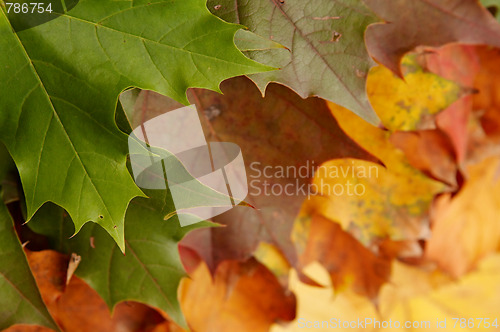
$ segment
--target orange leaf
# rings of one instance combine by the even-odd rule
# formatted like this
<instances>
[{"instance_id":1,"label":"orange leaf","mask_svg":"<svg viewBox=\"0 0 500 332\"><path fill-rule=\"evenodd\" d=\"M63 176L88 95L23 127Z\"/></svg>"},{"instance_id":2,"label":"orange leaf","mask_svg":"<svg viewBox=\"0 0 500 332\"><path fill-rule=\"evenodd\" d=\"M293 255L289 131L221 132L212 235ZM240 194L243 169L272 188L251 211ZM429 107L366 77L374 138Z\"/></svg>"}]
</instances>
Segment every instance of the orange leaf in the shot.
<instances>
[{"instance_id":1,"label":"orange leaf","mask_svg":"<svg viewBox=\"0 0 500 332\"><path fill-rule=\"evenodd\" d=\"M427 257L438 263L441 268L448 272L453 276L458 277L469 271L476 266L477 262L486 255L500 249L500 157L486 159L480 164L469 167L469 177L460 192L452 200L448 196L442 197L436 206L431 237L427 244L426 251Z\"/></svg>"},{"instance_id":2,"label":"orange leaf","mask_svg":"<svg viewBox=\"0 0 500 332\"><path fill-rule=\"evenodd\" d=\"M458 169L451 144L447 136L441 130L421 130L423 131L403 132L399 131L392 134L390 139L394 146L402 150L405 154L412 166L422 171L426 174L433 178L444 182L448 184L453 188L457 187L457 183L456 178Z\"/></svg>"},{"instance_id":3,"label":"orange leaf","mask_svg":"<svg viewBox=\"0 0 500 332\"><path fill-rule=\"evenodd\" d=\"M66 275L68 268L69 258L65 255L49 250L36 252L27 251L28 260L43 299L47 306L49 311L63 331L80 332L97 331L102 332L131 331L149 331L165 320L158 312L140 303L128 302L122 302L116 306L112 316L107 305L93 289L78 277L73 276L66 287ZM21 332L36 331L45 332L49 329L41 330L37 327L17 325L6 331L12 332L17 331Z\"/></svg>"},{"instance_id":4,"label":"orange leaf","mask_svg":"<svg viewBox=\"0 0 500 332\"><path fill-rule=\"evenodd\" d=\"M484 129L488 136L495 139L497 143L500 139L500 68L499 64L500 58L500 49L492 49L484 47L478 49L481 63L481 69L475 81L475 88L480 92L474 96L474 109L485 112L481 120Z\"/></svg>"},{"instance_id":5,"label":"orange leaf","mask_svg":"<svg viewBox=\"0 0 500 332\"><path fill-rule=\"evenodd\" d=\"M480 262L476 270L460 278L458 282L454 282L438 271L421 269L409 266L396 261L393 263L391 281L381 289L379 306L382 319L403 322L417 322L423 331L425 323L428 330L435 331L444 330L455 331L461 328L469 330L478 330L479 321L474 318L489 318L490 328L486 328L483 321L480 327L487 331L493 328L491 324L498 318L498 309L500 305L500 255L496 254L486 258ZM466 322L461 326L459 321L454 328L456 321L452 318L463 318ZM467 320L473 318L473 326L467 326ZM441 328L436 327L439 320Z\"/></svg>"},{"instance_id":6,"label":"orange leaf","mask_svg":"<svg viewBox=\"0 0 500 332\"><path fill-rule=\"evenodd\" d=\"M348 288L353 290L357 293L373 299L377 296L380 286L387 281L390 274L390 260L386 257L379 257L360 243L348 233L343 231L339 225L319 215L309 216L303 213L296 221L293 238L307 236L307 241L304 248L300 240L296 240L295 244L299 247L301 268L303 268L316 261L320 262L328 271L334 288L336 292Z\"/></svg>"},{"instance_id":7,"label":"orange leaf","mask_svg":"<svg viewBox=\"0 0 500 332\"><path fill-rule=\"evenodd\" d=\"M261 264L253 258L245 262L229 261L223 261L216 270L213 279L205 263L201 263L191 276L193 279L183 279L179 291L181 307L192 330L199 332L209 331L228 332L238 331L261 332L267 331L272 323L280 321L291 321L295 316L295 296L284 290L274 275Z\"/></svg>"}]
</instances>

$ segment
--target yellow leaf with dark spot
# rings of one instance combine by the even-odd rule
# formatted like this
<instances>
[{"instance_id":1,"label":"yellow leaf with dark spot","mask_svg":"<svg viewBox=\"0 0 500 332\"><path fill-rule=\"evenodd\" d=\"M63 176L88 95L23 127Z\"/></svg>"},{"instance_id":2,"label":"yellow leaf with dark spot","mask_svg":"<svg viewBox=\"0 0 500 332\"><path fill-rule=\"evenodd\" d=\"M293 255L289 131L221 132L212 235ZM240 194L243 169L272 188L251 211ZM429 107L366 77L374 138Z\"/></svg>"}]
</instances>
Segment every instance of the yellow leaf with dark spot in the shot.
<instances>
[{"instance_id":1,"label":"yellow leaf with dark spot","mask_svg":"<svg viewBox=\"0 0 500 332\"><path fill-rule=\"evenodd\" d=\"M305 203L305 208L315 209L328 218L341 224L342 228L348 230L365 245L369 245L376 239L390 238L394 240L414 240L426 238L429 232L427 212L431 202L436 194L447 190L447 185L431 179L411 166L402 151L398 150L389 139L390 133L367 123L360 118L337 105L329 102L329 107L342 128L347 133L364 148L380 160L387 167L371 162L348 158L332 160L322 164L316 171L312 188L317 188L320 195L312 197L310 201Z\"/></svg>"},{"instance_id":2,"label":"yellow leaf with dark spot","mask_svg":"<svg viewBox=\"0 0 500 332\"><path fill-rule=\"evenodd\" d=\"M433 73L423 71L416 61L416 55L408 55L403 60L404 81L402 80L385 67L381 66L373 67L370 72L367 79L367 90L371 104L385 127L391 131L400 130L412 130L428 128L434 128L433 116L446 108L464 94L460 86Z\"/></svg>"}]
</instances>

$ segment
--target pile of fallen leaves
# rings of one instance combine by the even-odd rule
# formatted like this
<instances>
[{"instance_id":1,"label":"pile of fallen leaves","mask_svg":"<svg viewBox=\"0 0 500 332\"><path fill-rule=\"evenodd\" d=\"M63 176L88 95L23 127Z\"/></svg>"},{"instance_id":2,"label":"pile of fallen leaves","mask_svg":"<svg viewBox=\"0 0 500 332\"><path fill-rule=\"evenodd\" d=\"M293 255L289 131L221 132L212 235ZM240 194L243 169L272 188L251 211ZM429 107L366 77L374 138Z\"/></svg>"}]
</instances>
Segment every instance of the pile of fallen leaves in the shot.
<instances>
[{"instance_id":1,"label":"pile of fallen leaves","mask_svg":"<svg viewBox=\"0 0 500 332\"><path fill-rule=\"evenodd\" d=\"M213 220L226 227L204 228L190 232L179 244L182 261L190 277L183 280L178 295L189 326L195 331L274 331L300 330L299 318L314 321L346 320L371 318L383 320L428 320L477 317L496 319L500 305L500 159L499 151L500 129L500 53L498 49L455 44L439 48L423 48L406 56L402 63L403 80L384 66L375 66L368 75L368 96L384 127L375 127L342 107L313 98L302 100L287 88L273 84L264 99L249 80L240 77L222 83L223 96L206 90L192 90L188 93L200 110L221 109L215 121L205 121L211 139L237 142L246 153L248 165L254 160L265 160L268 165L305 163L312 154L317 165L323 167L375 167L376 177L358 177L352 174L330 177L328 172L317 172L310 182L335 184L350 181L363 184L364 195L340 195L320 192L308 198L251 196L248 202L260 208L239 207ZM116 307L112 316L103 300L78 277L70 275L76 263L65 255L47 250L28 253L29 261L49 311L61 327L68 331L182 331L165 314L134 302L123 302ZM135 108L151 117L175 107L175 103L160 95L142 90L135 103ZM287 113L280 128L270 128L266 123L281 109ZM260 119L251 129L238 111L243 108L249 117ZM47 330L43 328L15 326L7 331ZM264 143L273 135L285 138L275 141L274 147Z\"/></svg>"}]
</instances>

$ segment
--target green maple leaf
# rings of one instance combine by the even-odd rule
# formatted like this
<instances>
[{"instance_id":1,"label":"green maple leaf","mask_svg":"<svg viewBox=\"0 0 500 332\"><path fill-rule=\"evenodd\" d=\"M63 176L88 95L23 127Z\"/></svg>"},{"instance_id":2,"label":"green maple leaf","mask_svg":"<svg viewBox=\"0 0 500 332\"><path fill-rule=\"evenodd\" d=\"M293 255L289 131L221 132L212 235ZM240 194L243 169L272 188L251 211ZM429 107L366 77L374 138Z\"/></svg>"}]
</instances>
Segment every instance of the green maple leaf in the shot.
<instances>
[{"instance_id":1,"label":"green maple leaf","mask_svg":"<svg viewBox=\"0 0 500 332\"><path fill-rule=\"evenodd\" d=\"M4 329L15 324L33 324L45 326L53 329L58 330L57 326L53 321L44 304L41 297L21 245L17 237L12 220L6 207L3 202L0 202L0 295L0 329Z\"/></svg>"},{"instance_id":2,"label":"green maple leaf","mask_svg":"<svg viewBox=\"0 0 500 332\"><path fill-rule=\"evenodd\" d=\"M15 33L3 7L0 11L0 79L2 86L0 93L0 138L5 144L18 167L26 198L28 220L45 202L52 201L67 210L78 232L86 222L93 221L103 227L124 251L124 214L131 199L142 194L126 170L127 136L118 129L114 119L114 113L119 93L128 87L134 86L159 92L187 104L185 92L188 87L200 87L219 91L218 85L225 78L272 69L247 59L235 46L232 38L240 26L223 22L209 13L203 0L146 0L138 1L82 0L70 11L41 25Z\"/></svg>"},{"instance_id":3,"label":"green maple leaf","mask_svg":"<svg viewBox=\"0 0 500 332\"><path fill-rule=\"evenodd\" d=\"M248 27L252 32L285 46L289 50L261 50L245 52L252 59L278 67L282 70L266 73L261 73L249 76L263 93L270 82L281 83L295 90L301 97L316 96L329 100L349 109L371 123L376 125L379 121L368 100L366 92L366 76L373 62L367 52L364 41L364 33L368 25L377 21L372 12L359 0L314 0L310 1L296 0L252 0L248 1L220 0L208 0L208 6L212 13L229 22L240 23Z\"/></svg>"},{"instance_id":4,"label":"green maple leaf","mask_svg":"<svg viewBox=\"0 0 500 332\"><path fill-rule=\"evenodd\" d=\"M85 225L80 233L67 241L67 237L74 231L69 217L64 217L62 209L54 205L43 206L28 224L32 230L48 237L49 241L61 251L69 253L74 252L81 256L81 261L75 273L95 289L111 309L119 302L130 300L141 302L165 311L176 322L186 328L186 323L177 298L177 289L181 278L187 276L180 261L177 244L192 229L216 225L208 222L202 222L186 227L180 227L175 217L165 221L164 216L175 209L168 190L149 190L145 191L150 198L135 198L131 203L125 217L126 229L126 255L122 254L116 244L103 229L94 224Z\"/></svg>"}]
</instances>

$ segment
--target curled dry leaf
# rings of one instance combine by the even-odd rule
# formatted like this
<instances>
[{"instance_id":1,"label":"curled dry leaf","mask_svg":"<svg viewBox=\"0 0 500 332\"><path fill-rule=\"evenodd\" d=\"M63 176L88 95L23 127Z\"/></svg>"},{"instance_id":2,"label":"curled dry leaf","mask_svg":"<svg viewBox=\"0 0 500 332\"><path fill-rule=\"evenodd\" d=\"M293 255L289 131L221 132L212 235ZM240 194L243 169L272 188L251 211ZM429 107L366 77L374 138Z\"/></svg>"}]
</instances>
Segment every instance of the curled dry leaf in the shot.
<instances>
[{"instance_id":1,"label":"curled dry leaf","mask_svg":"<svg viewBox=\"0 0 500 332\"><path fill-rule=\"evenodd\" d=\"M72 252L67 271L66 284L69 284L70 281L81 260L81 256L78 255Z\"/></svg>"},{"instance_id":2,"label":"curled dry leaf","mask_svg":"<svg viewBox=\"0 0 500 332\"><path fill-rule=\"evenodd\" d=\"M449 45L444 47L426 52L423 58L427 69L444 77L455 81L473 93L472 95L464 96L438 115L436 123L438 128L447 134L450 139L455 151L457 162L460 166L462 172L467 172L467 165L476 163L489 156L500 153L499 145L500 139L500 102L498 98L500 91L498 63L500 59L500 49L484 46Z\"/></svg>"},{"instance_id":3,"label":"curled dry leaf","mask_svg":"<svg viewBox=\"0 0 500 332\"><path fill-rule=\"evenodd\" d=\"M430 177L441 181L449 185L453 188L457 188L457 174L458 168L453 149L452 144L446 134L439 130L424 130L420 131L404 132L398 131L392 134L390 139L394 146L398 148L404 152L410 164L417 169L420 170Z\"/></svg>"},{"instance_id":4,"label":"curled dry leaf","mask_svg":"<svg viewBox=\"0 0 500 332\"><path fill-rule=\"evenodd\" d=\"M500 60L500 49L494 48L480 47L478 50L481 66L480 70L475 80L474 85L478 92L474 97L474 109L483 113L480 121L485 133L494 144L500 142L500 70L498 64Z\"/></svg>"}]
</instances>

